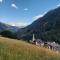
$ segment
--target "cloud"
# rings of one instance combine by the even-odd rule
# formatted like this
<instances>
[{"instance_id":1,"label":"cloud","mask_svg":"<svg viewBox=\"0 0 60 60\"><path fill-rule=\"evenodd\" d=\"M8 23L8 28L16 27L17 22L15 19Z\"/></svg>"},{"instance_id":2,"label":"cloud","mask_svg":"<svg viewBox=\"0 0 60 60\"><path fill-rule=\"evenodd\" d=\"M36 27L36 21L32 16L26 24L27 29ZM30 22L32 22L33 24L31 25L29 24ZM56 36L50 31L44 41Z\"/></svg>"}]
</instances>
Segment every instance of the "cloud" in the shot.
<instances>
[{"instance_id":1,"label":"cloud","mask_svg":"<svg viewBox=\"0 0 60 60\"><path fill-rule=\"evenodd\" d=\"M35 20L43 16L44 15L39 14L41 15L34 16L33 19Z\"/></svg>"},{"instance_id":2,"label":"cloud","mask_svg":"<svg viewBox=\"0 0 60 60\"><path fill-rule=\"evenodd\" d=\"M16 4L12 3L14 4L11 4L12 7L17 9L18 7L17 8Z\"/></svg>"},{"instance_id":3,"label":"cloud","mask_svg":"<svg viewBox=\"0 0 60 60\"><path fill-rule=\"evenodd\" d=\"M28 8L24 8L25 11L28 11Z\"/></svg>"},{"instance_id":4,"label":"cloud","mask_svg":"<svg viewBox=\"0 0 60 60\"><path fill-rule=\"evenodd\" d=\"M9 25L16 26L15 24L11 24Z\"/></svg>"},{"instance_id":5,"label":"cloud","mask_svg":"<svg viewBox=\"0 0 60 60\"><path fill-rule=\"evenodd\" d=\"M47 12L42 13L44 14L40 14L38 15L33 17L33 20L35 20L44 16Z\"/></svg>"},{"instance_id":6,"label":"cloud","mask_svg":"<svg viewBox=\"0 0 60 60\"><path fill-rule=\"evenodd\" d=\"M2 1L4 0L0 0L0 3L4 2Z\"/></svg>"},{"instance_id":7,"label":"cloud","mask_svg":"<svg viewBox=\"0 0 60 60\"><path fill-rule=\"evenodd\" d=\"M25 26L29 25L29 23L23 22L8 22L9 25L16 26Z\"/></svg>"},{"instance_id":8,"label":"cloud","mask_svg":"<svg viewBox=\"0 0 60 60\"><path fill-rule=\"evenodd\" d=\"M58 8L60 5L59 3L57 6Z\"/></svg>"}]
</instances>

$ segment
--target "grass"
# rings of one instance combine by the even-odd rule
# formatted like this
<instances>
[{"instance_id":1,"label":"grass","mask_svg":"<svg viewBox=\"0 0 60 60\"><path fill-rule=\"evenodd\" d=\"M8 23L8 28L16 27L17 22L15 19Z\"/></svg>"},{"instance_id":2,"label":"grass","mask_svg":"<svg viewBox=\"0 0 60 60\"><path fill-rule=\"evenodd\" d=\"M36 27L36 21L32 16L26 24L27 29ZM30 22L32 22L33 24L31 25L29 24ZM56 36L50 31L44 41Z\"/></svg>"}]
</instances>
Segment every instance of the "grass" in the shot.
<instances>
[{"instance_id":1,"label":"grass","mask_svg":"<svg viewBox=\"0 0 60 60\"><path fill-rule=\"evenodd\" d=\"M36 46L23 41L19 41L12 39L11 39L0 37L0 60L60 60L60 53L57 53L48 49Z\"/></svg>"}]
</instances>

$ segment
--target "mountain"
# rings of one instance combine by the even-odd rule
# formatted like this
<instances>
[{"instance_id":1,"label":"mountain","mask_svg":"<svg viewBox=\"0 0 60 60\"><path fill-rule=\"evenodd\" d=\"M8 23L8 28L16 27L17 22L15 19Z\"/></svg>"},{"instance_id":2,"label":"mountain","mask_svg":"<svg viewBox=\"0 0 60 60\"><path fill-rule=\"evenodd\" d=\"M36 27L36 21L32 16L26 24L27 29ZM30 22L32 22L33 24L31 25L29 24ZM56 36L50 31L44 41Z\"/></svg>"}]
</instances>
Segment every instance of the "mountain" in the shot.
<instances>
[{"instance_id":1,"label":"mountain","mask_svg":"<svg viewBox=\"0 0 60 60\"><path fill-rule=\"evenodd\" d=\"M59 43L60 43L60 7L58 7L58 8L50 10L50 11L46 13L48 14L46 14L42 17L33 22L32 24L22 29L19 29L17 33L17 34L18 39L22 39L20 38L27 40L31 40L32 38L32 34L34 33L36 38L43 39L41 40L48 41L55 41Z\"/></svg>"},{"instance_id":2,"label":"mountain","mask_svg":"<svg viewBox=\"0 0 60 60\"><path fill-rule=\"evenodd\" d=\"M13 26L0 22L0 32L5 31L3 30L8 30L15 33L20 27L14 26Z\"/></svg>"}]
</instances>

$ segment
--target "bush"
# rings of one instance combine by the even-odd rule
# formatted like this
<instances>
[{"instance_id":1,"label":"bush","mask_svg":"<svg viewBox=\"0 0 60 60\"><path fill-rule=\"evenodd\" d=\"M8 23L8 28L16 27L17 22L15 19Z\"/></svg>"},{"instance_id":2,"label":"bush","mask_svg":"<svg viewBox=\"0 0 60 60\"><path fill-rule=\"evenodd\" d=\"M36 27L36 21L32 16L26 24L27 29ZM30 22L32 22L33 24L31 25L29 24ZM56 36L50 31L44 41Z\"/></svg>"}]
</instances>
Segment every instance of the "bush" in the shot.
<instances>
[{"instance_id":1,"label":"bush","mask_svg":"<svg viewBox=\"0 0 60 60\"><path fill-rule=\"evenodd\" d=\"M16 34L8 30L6 30L0 33L3 37L13 38L16 38Z\"/></svg>"}]
</instances>

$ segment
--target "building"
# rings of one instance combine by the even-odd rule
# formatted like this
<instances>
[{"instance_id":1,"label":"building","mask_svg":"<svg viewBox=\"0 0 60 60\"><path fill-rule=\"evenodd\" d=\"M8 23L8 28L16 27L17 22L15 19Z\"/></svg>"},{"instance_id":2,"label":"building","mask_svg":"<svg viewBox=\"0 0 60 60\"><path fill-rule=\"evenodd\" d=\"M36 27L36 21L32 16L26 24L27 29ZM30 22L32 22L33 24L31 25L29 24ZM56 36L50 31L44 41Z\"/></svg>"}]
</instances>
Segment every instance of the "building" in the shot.
<instances>
[{"instance_id":1,"label":"building","mask_svg":"<svg viewBox=\"0 0 60 60\"><path fill-rule=\"evenodd\" d=\"M38 46L44 46L44 42L40 39L35 39L35 35L33 33L32 44L34 44Z\"/></svg>"},{"instance_id":2,"label":"building","mask_svg":"<svg viewBox=\"0 0 60 60\"><path fill-rule=\"evenodd\" d=\"M33 33L32 44L42 47L45 47L52 50L56 51L60 51L60 45L55 42L45 42L40 39L36 39L34 34Z\"/></svg>"},{"instance_id":3,"label":"building","mask_svg":"<svg viewBox=\"0 0 60 60\"><path fill-rule=\"evenodd\" d=\"M49 49L57 51L60 51L60 45L58 43L54 42L47 42L48 46Z\"/></svg>"}]
</instances>

